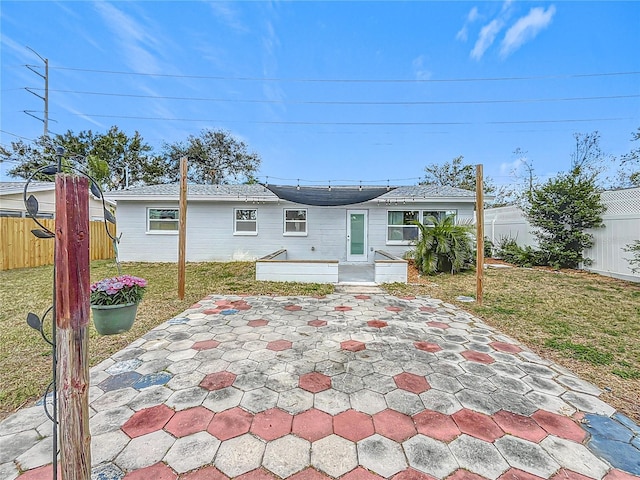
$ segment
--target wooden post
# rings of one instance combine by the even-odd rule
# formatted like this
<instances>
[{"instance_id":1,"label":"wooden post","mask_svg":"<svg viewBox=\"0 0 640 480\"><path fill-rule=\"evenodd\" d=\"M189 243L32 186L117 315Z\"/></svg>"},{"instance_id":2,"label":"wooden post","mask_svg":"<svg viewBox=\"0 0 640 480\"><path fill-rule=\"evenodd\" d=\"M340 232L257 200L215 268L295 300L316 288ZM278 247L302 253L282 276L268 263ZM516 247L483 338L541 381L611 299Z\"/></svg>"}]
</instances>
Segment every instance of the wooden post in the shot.
<instances>
[{"instance_id":1,"label":"wooden post","mask_svg":"<svg viewBox=\"0 0 640 480\"><path fill-rule=\"evenodd\" d=\"M89 480L91 476L91 463L88 401L89 397L88 333L90 292L88 179L59 173L56 177L55 262L55 296L58 395L58 413L60 436L61 472L63 480Z\"/></svg>"},{"instance_id":2,"label":"wooden post","mask_svg":"<svg viewBox=\"0 0 640 480\"><path fill-rule=\"evenodd\" d=\"M179 236L178 259L178 298L183 301L185 292L186 247L186 227L187 205L187 158L183 157L180 161L180 190L179 213Z\"/></svg>"},{"instance_id":3,"label":"wooden post","mask_svg":"<svg viewBox=\"0 0 640 480\"><path fill-rule=\"evenodd\" d=\"M478 305L482 305L483 299L483 281L484 259L484 228L483 183L483 165L479 163L476 167L476 235L477 239L476 270L476 301Z\"/></svg>"}]
</instances>

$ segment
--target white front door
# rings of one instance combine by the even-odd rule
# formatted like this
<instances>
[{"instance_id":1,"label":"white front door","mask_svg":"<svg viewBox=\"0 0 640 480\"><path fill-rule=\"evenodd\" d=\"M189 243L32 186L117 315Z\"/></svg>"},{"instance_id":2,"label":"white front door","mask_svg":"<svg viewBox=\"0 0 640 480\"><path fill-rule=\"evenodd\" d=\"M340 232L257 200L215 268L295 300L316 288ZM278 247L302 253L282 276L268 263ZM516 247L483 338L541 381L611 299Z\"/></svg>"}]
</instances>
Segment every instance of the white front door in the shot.
<instances>
[{"instance_id":1,"label":"white front door","mask_svg":"<svg viewBox=\"0 0 640 480\"><path fill-rule=\"evenodd\" d=\"M367 261L367 232L368 222L366 210L347 210L347 262L358 261Z\"/></svg>"}]
</instances>

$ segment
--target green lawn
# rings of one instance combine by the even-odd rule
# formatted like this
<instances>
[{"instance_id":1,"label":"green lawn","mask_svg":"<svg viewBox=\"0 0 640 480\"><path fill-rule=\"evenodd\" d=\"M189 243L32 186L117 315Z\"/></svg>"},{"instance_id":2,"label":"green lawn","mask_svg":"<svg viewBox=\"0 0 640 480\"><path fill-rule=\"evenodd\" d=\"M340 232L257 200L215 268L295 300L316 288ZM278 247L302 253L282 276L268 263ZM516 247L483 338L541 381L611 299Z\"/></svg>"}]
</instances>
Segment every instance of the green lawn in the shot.
<instances>
[{"instance_id":1,"label":"green lawn","mask_svg":"<svg viewBox=\"0 0 640 480\"><path fill-rule=\"evenodd\" d=\"M424 279L413 276L409 285L395 284L384 286L390 293L398 295L429 295L457 305L481 317L489 324L522 342L538 353L565 366L580 376L596 384L606 392L603 398L635 420L640 422L640 285L584 273L512 268L486 271L484 301L482 306L471 303L459 303L454 299L460 295L475 296L475 272L454 275L440 275ZM89 351L92 365L121 349L150 329L177 314L208 294L324 295L333 292L332 285L255 282L255 264L247 262L227 263L192 263L187 265L187 284L185 301L177 300L177 266L173 264L128 263L123 265L123 272L149 279L148 291L140 307L133 329L125 334L100 338L91 326ZM40 315L51 305L52 266L0 272L0 327L2 334L0 345L0 417L38 398L50 380L50 350L37 333L26 325L26 314L31 311ZM117 273L112 261L92 262L91 279L97 280Z\"/></svg>"}]
</instances>

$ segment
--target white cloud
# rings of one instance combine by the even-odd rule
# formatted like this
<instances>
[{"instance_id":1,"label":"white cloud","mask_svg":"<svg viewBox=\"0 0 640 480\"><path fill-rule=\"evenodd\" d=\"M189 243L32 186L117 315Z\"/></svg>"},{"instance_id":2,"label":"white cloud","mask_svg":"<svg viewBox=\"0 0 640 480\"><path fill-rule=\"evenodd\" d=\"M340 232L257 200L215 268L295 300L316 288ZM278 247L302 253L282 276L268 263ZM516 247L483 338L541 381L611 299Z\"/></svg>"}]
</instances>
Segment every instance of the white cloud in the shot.
<instances>
[{"instance_id":1,"label":"white cloud","mask_svg":"<svg viewBox=\"0 0 640 480\"><path fill-rule=\"evenodd\" d=\"M249 32L247 26L243 24L239 17L238 12L230 2L221 2L217 1L210 3L210 5L215 16L221 20L225 24L232 29L243 34Z\"/></svg>"},{"instance_id":2,"label":"white cloud","mask_svg":"<svg viewBox=\"0 0 640 480\"><path fill-rule=\"evenodd\" d=\"M531 8L528 14L518 19L515 24L508 29L502 42L500 52L501 56L506 57L518 49L525 43L532 40L544 29L550 25L556 10L552 4L547 10L541 7Z\"/></svg>"},{"instance_id":3,"label":"white cloud","mask_svg":"<svg viewBox=\"0 0 640 480\"><path fill-rule=\"evenodd\" d=\"M478 7L473 7L469 12L466 19L465 23L462 28L458 31L456 35L456 39L465 42L468 37L468 26L479 18Z\"/></svg>"},{"instance_id":4,"label":"white cloud","mask_svg":"<svg viewBox=\"0 0 640 480\"><path fill-rule=\"evenodd\" d=\"M500 19L494 19L489 23L482 27L478 38L470 54L471 57L476 60L480 60L486 51L493 43L497 35L502 29L504 25L503 21Z\"/></svg>"},{"instance_id":5,"label":"white cloud","mask_svg":"<svg viewBox=\"0 0 640 480\"><path fill-rule=\"evenodd\" d=\"M427 59L426 59L425 55L421 55L412 60L412 65L415 77L418 80L427 80L431 78L432 73L427 69L425 64Z\"/></svg>"}]
</instances>

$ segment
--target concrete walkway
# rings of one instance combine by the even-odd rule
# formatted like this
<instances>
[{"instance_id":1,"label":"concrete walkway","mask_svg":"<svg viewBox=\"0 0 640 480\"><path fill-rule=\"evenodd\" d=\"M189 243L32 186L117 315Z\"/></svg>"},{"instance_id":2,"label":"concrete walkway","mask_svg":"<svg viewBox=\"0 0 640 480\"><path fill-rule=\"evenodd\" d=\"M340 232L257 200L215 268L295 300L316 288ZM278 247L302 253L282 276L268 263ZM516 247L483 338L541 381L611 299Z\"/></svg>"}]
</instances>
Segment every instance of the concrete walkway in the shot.
<instances>
[{"instance_id":1,"label":"concrete walkway","mask_svg":"<svg viewBox=\"0 0 640 480\"><path fill-rule=\"evenodd\" d=\"M228 478L318 480L336 478L348 480L509 479L637 479L640 474L640 428L598 398L600 390L561 367L543 359L466 312L431 298L400 298L383 294L336 293L323 298L210 296L177 317L171 319L92 369L90 398L93 480L144 479L224 480ZM24 409L0 423L0 479L51 479L51 427L40 406Z\"/></svg>"}]
</instances>

